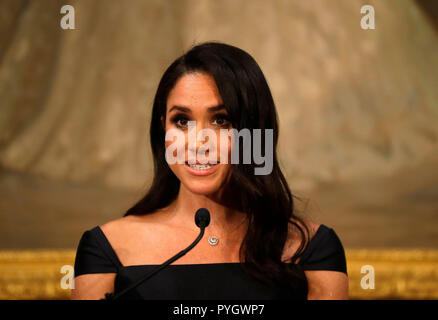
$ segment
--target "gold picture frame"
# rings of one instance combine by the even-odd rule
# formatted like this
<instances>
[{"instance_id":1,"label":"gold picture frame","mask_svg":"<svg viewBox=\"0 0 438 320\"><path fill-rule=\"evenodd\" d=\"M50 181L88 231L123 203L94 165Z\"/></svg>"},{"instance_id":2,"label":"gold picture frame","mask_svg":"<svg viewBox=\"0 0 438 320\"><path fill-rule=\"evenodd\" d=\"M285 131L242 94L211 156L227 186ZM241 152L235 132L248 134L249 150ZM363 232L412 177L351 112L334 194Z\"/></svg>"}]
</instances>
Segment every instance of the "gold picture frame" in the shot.
<instances>
[{"instance_id":1,"label":"gold picture frame","mask_svg":"<svg viewBox=\"0 0 438 320\"><path fill-rule=\"evenodd\" d=\"M346 253L349 278L349 291L350 299L438 299L438 250L426 249L347 249ZM70 299L70 288L75 254L75 250L1 250L0 255L0 299Z\"/></svg>"}]
</instances>

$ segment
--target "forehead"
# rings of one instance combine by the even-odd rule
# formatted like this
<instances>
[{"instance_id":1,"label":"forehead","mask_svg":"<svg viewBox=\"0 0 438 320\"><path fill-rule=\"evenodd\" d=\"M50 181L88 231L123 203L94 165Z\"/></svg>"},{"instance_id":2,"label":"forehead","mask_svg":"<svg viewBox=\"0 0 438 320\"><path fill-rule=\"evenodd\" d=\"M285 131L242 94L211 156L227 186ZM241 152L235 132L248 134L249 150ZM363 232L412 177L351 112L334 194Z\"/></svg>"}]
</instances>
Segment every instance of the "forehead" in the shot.
<instances>
[{"instance_id":1,"label":"forehead","mask_svg":"<svg viewBox=\"0 0 438 320\"><path fill-rule=\"evenodd\" d=\"M167 102L167 110L173 106L182 106L192 108L205 108L222 104L222 99L220 95L214 79L211 75L204 73L189 73L181 77L177 82L172 90L170 91Z\"/></svg>"}]
</instances>

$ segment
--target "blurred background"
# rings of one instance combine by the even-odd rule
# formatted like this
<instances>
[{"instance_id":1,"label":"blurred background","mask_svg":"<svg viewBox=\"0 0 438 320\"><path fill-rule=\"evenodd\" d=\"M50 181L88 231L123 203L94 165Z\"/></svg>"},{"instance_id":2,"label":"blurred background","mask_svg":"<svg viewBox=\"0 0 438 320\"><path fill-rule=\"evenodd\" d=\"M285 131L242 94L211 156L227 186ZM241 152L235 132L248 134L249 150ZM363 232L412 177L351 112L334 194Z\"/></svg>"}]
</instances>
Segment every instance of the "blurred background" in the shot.
<instances>
[{"instance_id":1,"label":"blurred background","mask_svg":"<svg viewBox=\"0 0 438 320\"><path fill-rule=\"evenodd\" d=\"M64 260L70 264L79 240L84 231L119 217L145 193L151 181L153 170L148 133L152 102L160 77L171 62L195 44L205 41L220 41L242 48L254 57L264 72L273 94L280 122L279 160L294 194L305 199L297 204L305 217L334 228L347 250L351 274L350 285L358 298L407 297L438 297L438 27L438 1L416 0L306 0L263 1L259 0L148 0L112 1L2 0L0 4L0 251L0 269L4 271L0 281L0 298L62 297L65 292L47 284L46 276L59 285L59 266ZM372 263L386 265L386 285L371 292L360 289L360 265ZM50 272L40 277L31 292L19 267L27 264L29 272L51 267ZM67 4L74 7L75 30L60 28L61 7ZM375 13L375 29L361 29L363 5L373 5ZM404 263L409 265L397 276L388 274Z\"/></svg>"}]
</instances>

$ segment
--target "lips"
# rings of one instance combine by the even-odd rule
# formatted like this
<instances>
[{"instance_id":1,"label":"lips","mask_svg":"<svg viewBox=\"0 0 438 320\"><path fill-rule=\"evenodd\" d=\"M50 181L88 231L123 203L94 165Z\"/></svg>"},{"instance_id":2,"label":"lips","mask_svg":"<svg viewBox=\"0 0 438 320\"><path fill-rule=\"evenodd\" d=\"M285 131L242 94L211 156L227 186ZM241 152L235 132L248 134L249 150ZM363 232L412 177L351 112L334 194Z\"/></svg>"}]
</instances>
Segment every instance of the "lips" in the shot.
<instances>
[{"instance_id":1,"label":"lips","mask_svg":"<svg viewBox=\"0 0 438 320\"><path fill-rule=\"evenodd\" d=\"M188 164L187 161L184 165L184 166L189 173L193 175L200 176L204 176L209 175L215 172L218 168L218 164L202 164L198 163L194 164Z\"/></svg>"}]
</instances>

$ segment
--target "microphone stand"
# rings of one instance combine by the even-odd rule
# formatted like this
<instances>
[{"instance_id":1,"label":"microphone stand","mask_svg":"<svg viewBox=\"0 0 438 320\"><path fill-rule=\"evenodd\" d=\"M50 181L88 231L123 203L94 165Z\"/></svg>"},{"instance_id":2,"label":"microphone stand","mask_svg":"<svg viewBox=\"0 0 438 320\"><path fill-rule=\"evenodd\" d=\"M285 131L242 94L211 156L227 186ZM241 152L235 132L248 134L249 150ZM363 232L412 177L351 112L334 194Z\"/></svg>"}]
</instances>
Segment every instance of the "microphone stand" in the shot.
<instances>
[{"instance_id":1,"label":"microphone stand","mask_svg":"<svg viewBox=\"0 0 438 320\"><path fill-rule=\"evenodd\" d=\"M115 300L126 293L139 285L170 264L184 255L196 245L200 241L204 234L205 226L199 228L201 229L200 233L193 243L173 257L171 258L139 280L130 286L121 291L115 295L112 293L105 293L105 299L101 300Z\"/></svg>"}]
</instances>

